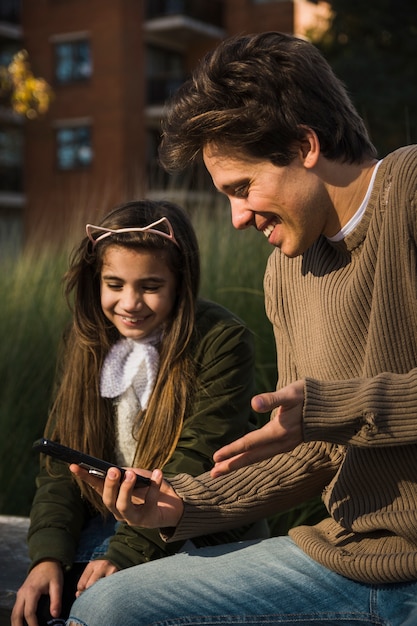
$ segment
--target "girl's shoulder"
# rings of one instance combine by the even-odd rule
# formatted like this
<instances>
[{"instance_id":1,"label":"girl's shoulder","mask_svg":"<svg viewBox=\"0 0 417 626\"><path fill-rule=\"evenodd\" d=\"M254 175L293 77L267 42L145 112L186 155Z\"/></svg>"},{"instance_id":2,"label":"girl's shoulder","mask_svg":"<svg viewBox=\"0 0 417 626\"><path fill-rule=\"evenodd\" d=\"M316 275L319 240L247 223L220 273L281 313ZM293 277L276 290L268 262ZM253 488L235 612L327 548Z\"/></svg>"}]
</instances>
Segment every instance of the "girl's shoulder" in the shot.
<instances>
[{"instance_id":1,"label":"girl's shoulder","mask_svg":"<svg viewBox=\"0 0 417 626\"><path fill-rule=\"evenodd\" d=\"M234 326L246 328L246 324L234 313L219 303L200 298L197 300L196 315L196 326L200 333L208 330L218 325L223 327L228 326Z\"/></svg>"},{"instance_id":2,"label":"girl's shoulder","mask_svg":"<svg viewBox=\"0 0 417 626\"><path fill-rule=\"evenodd\" d=\"M191 346L191 352L196 361L217 361L220 354L226 355L230 358L238 358L242 363L253 355L254 349L254 343L253 334L246 324L236 314L225 307L215 302L202 299L198 299L193 338Z\"/></svg>"}]
</instances>

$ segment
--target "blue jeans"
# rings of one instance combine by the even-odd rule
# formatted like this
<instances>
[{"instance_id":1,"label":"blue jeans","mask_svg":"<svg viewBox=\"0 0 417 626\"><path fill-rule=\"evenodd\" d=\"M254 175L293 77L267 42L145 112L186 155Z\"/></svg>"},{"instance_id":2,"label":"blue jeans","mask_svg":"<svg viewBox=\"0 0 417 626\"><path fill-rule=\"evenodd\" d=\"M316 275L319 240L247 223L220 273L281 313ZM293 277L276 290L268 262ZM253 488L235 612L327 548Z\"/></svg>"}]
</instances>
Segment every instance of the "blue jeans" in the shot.
<instances>
[{"instance_id":1,"label":"blue jeans","mask_svg":"<svg viewBox=\"0 0 417 626\"><path fill-rule=\"evenodd\" d=\"M119 524L113 516L109 516L104 520L101 515L96 515L89 520L86 526L82 531L74 560L74 562L81 563L87 563L92 560L100 558L107 552L110 540L115 533Z\"/></svg>"},{"instance_id":2,"label":"blue jeans","mask_svg":"<svg viewBox=\"0 0 417 626\"><path fill-rule=\"evenodd\" d=\"M66 625L79 624L86 626L179 626L233 624L256 625L264 624L314 626L337 624L348 625L417 626L417 582L393 584L368 585L352 581L328 570L307 557L288 537L275 537L270 539L197 549L127 569L100 580L80 596L73 605Z\"/></svg>"}]
</instances>

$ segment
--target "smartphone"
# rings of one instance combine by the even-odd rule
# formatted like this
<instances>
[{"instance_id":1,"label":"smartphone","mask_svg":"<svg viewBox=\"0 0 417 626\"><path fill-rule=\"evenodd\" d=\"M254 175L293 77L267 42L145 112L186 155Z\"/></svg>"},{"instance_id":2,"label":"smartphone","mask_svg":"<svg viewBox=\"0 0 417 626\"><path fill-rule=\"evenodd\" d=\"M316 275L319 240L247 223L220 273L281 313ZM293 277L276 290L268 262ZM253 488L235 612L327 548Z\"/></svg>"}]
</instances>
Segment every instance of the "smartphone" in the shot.
<instances>
[{"instance_id":1,"label":"smartphone","mask_svg":"<svg viewBox=\"0 0 417 626\"><path fill-rule=\"evenodd\" d=\"M111 467L117 467L123 477L125 473L124 469L116 465L94 457L52 441L45 438L41 438L34 442L32 448L33 451L49 455L53 457L69 464L74 463L87 470L90 474L98 477L104 480L107 472ZM141 475L137 475L135 488L142 488L150 485L150 479Z\"/></svg>"}]
</instances>

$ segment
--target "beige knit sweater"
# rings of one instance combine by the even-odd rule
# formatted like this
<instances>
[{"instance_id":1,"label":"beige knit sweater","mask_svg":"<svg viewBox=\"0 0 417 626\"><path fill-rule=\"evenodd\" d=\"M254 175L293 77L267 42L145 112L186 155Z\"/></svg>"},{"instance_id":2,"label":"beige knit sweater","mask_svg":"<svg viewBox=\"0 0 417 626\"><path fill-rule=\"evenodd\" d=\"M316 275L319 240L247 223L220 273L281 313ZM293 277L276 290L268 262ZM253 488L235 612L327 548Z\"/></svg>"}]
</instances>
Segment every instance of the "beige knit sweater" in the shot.
<instances>
[{"instance_id":1,"label":"beige knit sweater","mask_svg":"<svg viewBox=\"0 0 417 626\"><path fill-rule=\"evenodd\" d=\"M417 146L400 149L384 159L379 168L367 209L359 225L345 240L335 244L322 237L302 256L290 260L277 249L271 254L265 276L266 311L274 327L278 356L279 388L297 379L305 379L304 443L291 452L213 480L206 474L197 478L181 475L172 480L172 484L185 503L184 515L170 540L212 532L292 507L305 499L322 492L330 517L314 527L301 526L290 531L291 537L311 557L325 566L349 578L369 583L417 580Z\"/></svg>"}]
</instances>

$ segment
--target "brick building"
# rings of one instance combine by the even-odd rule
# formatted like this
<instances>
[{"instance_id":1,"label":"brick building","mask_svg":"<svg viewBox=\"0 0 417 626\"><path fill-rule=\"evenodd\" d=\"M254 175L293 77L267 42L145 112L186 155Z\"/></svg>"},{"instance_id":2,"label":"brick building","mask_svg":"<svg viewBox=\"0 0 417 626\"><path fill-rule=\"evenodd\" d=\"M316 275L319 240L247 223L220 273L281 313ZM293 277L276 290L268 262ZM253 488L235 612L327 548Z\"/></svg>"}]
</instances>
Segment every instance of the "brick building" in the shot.
<instances>
[{"instance_id":1,"label":"brick building","mask_svg":"<svg viewBox=\"0 0 417 626\"><path fill-rule=\"evenodd\" d=\"M28 50L34 73L45 78L54 89L54 98L47 115L28 122L0 120L0 141L5 127L24 128L23 175L7 193L0 180L0 223L11 215L29 240L39 235L44 240L66 236L75 217L100 215L118 203L135 197L166 195L168 179L158 167L156 158L160 121L166 99L184 79L202 54L216 45L222 38L236 33L278 30L305 36L310 28L320 28L325 21L329 5L318 0L37 0L21 0L20 27L21 46ZM1 0L11 7L18 7L18 0ZM5 40L2 35L0 15L0 52ZM0 146L0 172L4 157Z\"/></svg>"}]
</instances>

